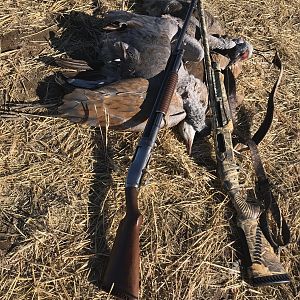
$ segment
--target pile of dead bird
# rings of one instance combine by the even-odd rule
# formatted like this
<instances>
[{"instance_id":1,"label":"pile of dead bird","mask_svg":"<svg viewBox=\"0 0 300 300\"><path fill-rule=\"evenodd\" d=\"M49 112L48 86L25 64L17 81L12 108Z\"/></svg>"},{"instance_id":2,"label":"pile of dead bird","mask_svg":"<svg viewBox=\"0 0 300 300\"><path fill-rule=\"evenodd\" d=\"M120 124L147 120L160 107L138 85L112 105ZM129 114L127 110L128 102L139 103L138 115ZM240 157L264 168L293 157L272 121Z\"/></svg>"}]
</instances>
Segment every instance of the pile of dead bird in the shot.
<instances>
[{"instance_id":1,"label":"pile of dead bird","mask_svg":"<svg viewBox=\"0 0 300 300\"><path fill-rule=\"evenodd\" d=\"M61 76L56 79L65 89L65 94L56 111L58 117L64 117L75 123L83 123L95 127L104 127L117 130L142 131L151 112L163 78L165 68L172 49L175 45L187 11L189 3L176 1L144 1L139 10L139 14L126 11L109 11L101 20L101 36L97 38L103 42L97 51L101 61L93 63L66 57L56 58L54 62L61 67L73 70L72 76L66 75ZM168 112L164 119L164 126L169 127L178 126L179 132L187 146L188 153L191 153L195 133L206 134L210 131L210 125L207 119L208 93L204 80L203 49L196 11L185 36L183 61L179 73L179 77L176 91L173 96ZM242 61L252 56L252 46L241 37L228 38L219 22L206 10L206 20L210 50L223 69L230 65L235 77L240 74ZM242 101L238 94L237 101Z\"/></svg>"}]
</instances>

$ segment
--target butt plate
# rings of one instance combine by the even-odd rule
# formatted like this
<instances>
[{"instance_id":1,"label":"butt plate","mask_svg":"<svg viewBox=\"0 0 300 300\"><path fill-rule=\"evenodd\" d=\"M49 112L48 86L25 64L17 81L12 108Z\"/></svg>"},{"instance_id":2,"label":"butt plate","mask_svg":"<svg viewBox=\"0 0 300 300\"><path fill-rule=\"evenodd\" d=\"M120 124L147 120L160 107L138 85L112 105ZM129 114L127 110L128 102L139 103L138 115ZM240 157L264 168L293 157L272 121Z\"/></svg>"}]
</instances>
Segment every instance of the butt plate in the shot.
<instances>
[{"instance_id":1,"label":"butt plate","mask_svg":"<svg viewBox=\"0 0 300 300\"><path fill-rule=\"evenodd\" d=\"M244 269L246 272L245 280L250 284L254 286L261 286L290 283L290 278L281 263L278 255L276 254L271 246L264 236L259 226L258 220L252 219L248 219L238 222L240 240L242 244L243 254L247 253L246 257L244 257Z\"/></svg>"},{"instance_id":2,"label":"butt plate","mask_svg":"<svg viewBox=\"0 0 300 300\"><path fill-rule=\"evenodd\" d=\"M250 284L254 286L263 286L281 284L285 284L290 282L290 278L288 274L286 273L282 274L277 274L269 276L255 277L251 278L251 280Z\"/></svg>"}]
</instances>

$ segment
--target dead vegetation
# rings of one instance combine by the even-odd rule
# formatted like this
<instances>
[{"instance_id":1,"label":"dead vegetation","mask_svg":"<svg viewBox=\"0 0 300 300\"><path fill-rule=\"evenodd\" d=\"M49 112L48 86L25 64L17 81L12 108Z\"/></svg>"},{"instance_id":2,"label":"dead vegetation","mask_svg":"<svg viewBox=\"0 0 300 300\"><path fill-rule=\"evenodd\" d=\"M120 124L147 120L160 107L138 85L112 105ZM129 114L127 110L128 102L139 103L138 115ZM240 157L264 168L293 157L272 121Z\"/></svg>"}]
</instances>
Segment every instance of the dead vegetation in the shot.
<instances>
[{"instance_id":1,"label":"dead vegetation","mask_svg":"<svg viewBox=\"0 0 300 300\"><path fill-rule=\"evenodd\" d=\"M212 13L220 18L229 34L246 36L256 49L267 51L262 53L264 57L256 55L246 64L239 82L239 88L246 95L241 114L250 116L251 132L258 127L265 110L267 95L276 77L276 70L265 61L272 59L275 47L281 54L285 69L284 77L277 96L275 116L271 130L260 147L261 155L283 212L291 228L293 242L281 252L281 260L293 279L291 284L276 287L252 288L240 280L238 259L234 250L232 221L233 215L228 199L222 192L214 171L212 140L197 140L192 157L188 157L174 130L162 130L140 196L140 207L145 219L141 234L142 266L141 299L300 299L299 270L300 200L299 189L299 79L300 1L239 1L225 0L206 3ZM118 224L124 212L124 182L127 168L139 138L139 134L94 130L50 117L22 117L15 119L0 118L0 299L110 299L93 283L101 277ZM52 34L59 38L65 33L58 20L64 15L69 17L75 10L89 16L97 6L102 11L111 8L128 8L128 1L96 1L68 0L52 1L5 0L0 3L1 71L0 93L2 101L27 102L58 97L57 90L52 95L53 85L51 78L57 69L47 63L50 57L61 55L64 48L56 46ZM245 168L242 175L246 182L253 180L250 170L249 157L245 156L242 163Z\"/></svg>"}]
</instances>

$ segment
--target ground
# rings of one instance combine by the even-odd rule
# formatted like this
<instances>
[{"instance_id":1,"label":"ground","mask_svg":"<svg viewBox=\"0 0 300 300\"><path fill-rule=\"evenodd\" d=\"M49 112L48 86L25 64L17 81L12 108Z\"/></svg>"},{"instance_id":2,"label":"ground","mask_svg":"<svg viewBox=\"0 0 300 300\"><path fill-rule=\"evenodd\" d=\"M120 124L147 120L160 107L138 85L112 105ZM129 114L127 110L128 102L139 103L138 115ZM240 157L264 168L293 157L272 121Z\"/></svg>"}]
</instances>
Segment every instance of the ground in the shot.
<instances>
[{"instance_id":1,"label":"ground","mask_svg":"<svg viewBox=\"0 0 300 300\"><path fill-rule=\"evenodd\" d=\"M240 92L244 93L245 99L240 112L251 124L251 131L255 132L265 112L267 96L278 73L267 61L271 61L276 48L281 55L285 71L276 99L276 109L272 127L259 149L278 202L290 226L292 235L290 244L280 251L281 261L291 277L291 284L273 287L253 288L240 279L239 260L235 250L233 212L229 199L224 194L216 177L212 142L211 138L197 139L191 157L187 155L183 144L175 130L161 130L139 198L140 208L145 218L141 233L141 299L279 299L300 299L299 268L300 203L299 182L299 77L300 1L239 1L227 0L205 2L206 7L223 23L228 34L246 37L258 52L246 63L238 83ZM97 286L102 277L118 224L124 213L124 184L126 173L140 134L96 130L71 123L59 118L21 115L17 118L0 118L0 299L108 299L107 294L101 291ZM82 22L91 22L107 9L133 9L127 1L99 1L67 0L53 1L5 0L0 3L0 76L0 102L29 102L58 99L61 93L52 76L59 69L51 64L51 58L67 53L75 57L83 45L75 38ZM253 181L249 159L246 153L243 158L241 175L246 183ZM86 44L90 37L97 38L94 32L87 32ZM72 47L64 47L66 39Z\"/></svg>"}]
</instances>

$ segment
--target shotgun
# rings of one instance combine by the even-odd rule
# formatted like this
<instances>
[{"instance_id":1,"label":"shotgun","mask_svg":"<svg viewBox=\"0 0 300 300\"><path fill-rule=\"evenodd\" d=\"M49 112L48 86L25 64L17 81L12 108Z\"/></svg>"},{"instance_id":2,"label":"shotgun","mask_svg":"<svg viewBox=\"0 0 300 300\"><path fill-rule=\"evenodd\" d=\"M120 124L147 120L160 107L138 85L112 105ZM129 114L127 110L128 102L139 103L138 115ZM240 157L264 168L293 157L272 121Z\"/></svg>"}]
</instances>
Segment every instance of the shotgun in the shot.
<instances>
[{"instance_id":1,"label":"shotgun","mask_svg":"<svg viewBox=\"0 0 300 300\"><path fill-rule=\"evenodd\" d=\"M218 175L233 204L236 211L237 227L238 235L242 253L242 263L244 268L246 281L254 286L287 283L291 280L281 264L279 258L275 253L278 245L284 245L288 243L290 238L289 230L285 221L281 215L272 193L258 153L257 144L262 140L255 135L244 143L249 147L257 180L256 184L260 189L256 195L256 199L250 198L239 183L239 179L238 166L235 159L232 140L232 134L235 129L234 127L235 121L233 117L233 113L226 90L219 65L211 60L207 37L204 12L201 0L198 0L198 12L202 39L204 50L204 66L209 95L210 108L212 112L212 123L214 146L216 155ZM275 243L270 234L265 233L267 225L266 218L262 218L269 208L272 213L274 218L283 236L283 241ZM279 83L278 80L275 85L277 89Z\"/></svg>"},{"instance_id":2,"label":"shotgun","mask_svg":"<svg viewBox=\"0 0 300 300\"><path fill-rule=\"evenodd\" d=\"M193 0L190 4L184 23L181 30L175 47L172 51L166 66L163 81L156 98L155 103L140 140L128 171L125 188L126 208L126 212L125 216L121 221L118 228L108 264L104 277L102 289L119 298L131 300L138 299L140 278L139 273L140 257L139 236L142 223L142 216L138 206L138 189L140 186L143 175L146 169L163 119L168 109L178 81L178 72L182 63L183 49L183 40L193 12L196 5L196 0Z\"/></svg>"}]
</instances>

